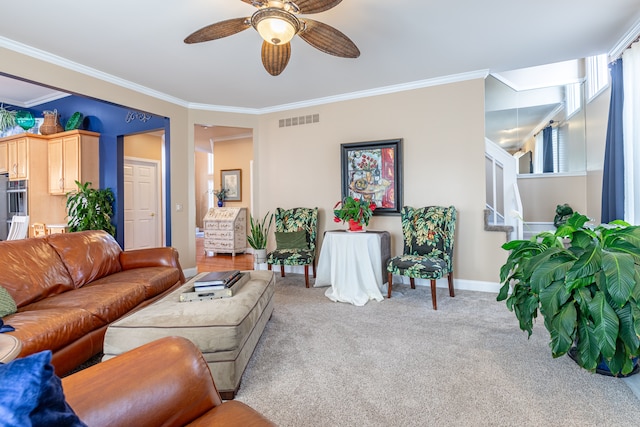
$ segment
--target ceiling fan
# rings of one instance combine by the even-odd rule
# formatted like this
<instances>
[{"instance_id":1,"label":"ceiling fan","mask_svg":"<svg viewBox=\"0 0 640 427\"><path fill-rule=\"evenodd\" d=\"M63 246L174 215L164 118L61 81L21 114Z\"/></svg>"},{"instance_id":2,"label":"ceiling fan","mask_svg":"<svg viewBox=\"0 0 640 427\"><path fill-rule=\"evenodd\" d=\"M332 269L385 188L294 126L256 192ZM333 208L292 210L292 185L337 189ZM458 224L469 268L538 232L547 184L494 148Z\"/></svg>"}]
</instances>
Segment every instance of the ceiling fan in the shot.
<instances>
[{"instance_id":1,"label":"ceiling fan","mask_svg":"<svg viewBox=\"0 0 640 427\"><path fill-rule=\"evenodd\" d=\"M290 58L291 52L290 40L297 34L308 43L321 51L335 56L347 58L359 58L360 52L356 45L345 35L329 25L307 18L299 18L298 14L313 14L328 10L338 5L343 0L298 0L294 2L286 0L240 0L259 9L251 17L230 19L206 26L196 31L187 37L184 42L188 44L203 42L223 38L240 32L250 27L255 28L264 40L262 46L262 61L265 68L271 75L278 76L286 67Z\"/></svg>"}]
</instances>

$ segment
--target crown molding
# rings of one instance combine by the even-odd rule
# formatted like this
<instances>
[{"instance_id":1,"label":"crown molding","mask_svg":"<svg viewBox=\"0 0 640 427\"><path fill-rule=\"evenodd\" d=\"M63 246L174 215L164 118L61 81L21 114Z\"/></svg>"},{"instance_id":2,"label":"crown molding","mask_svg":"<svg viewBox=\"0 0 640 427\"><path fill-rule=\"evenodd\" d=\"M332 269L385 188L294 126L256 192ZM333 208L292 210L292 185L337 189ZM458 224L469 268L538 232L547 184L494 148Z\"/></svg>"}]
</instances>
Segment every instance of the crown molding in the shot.
<instances>
[{"instance_id":1,"label":"crown molding","mask_svg":"<svg viewBox=\"0 0 640 427\"><path fill-rule=\"evenodd\" d=\"M489 74L489 70L480 70L440 77L360 91L304 101L261 108L247 108L196 103L190 103L183 100L95 69L66 59L42 50L0 36L0 47L8 49L91 77L153 97L168 102L182 106L189 109L257 115L296 109L344 101L369 97L400 92L476 79L484 79Z\"/></svg>"},{"instance_id":2,"label":"crown molding","mask_svg":"<svg viewBox=\"0 0 640 427\"><path fill-rule=\"evenodd\" d=\"M619 58L622 54L634 41L640 37L640 20L638 20L619 40L609 52L608 54L609 58L609 61L613 61Z\"/></svg>"},{"instance_id":3,"label":"crown molding","mask_svg":"<svg viewBox=\"0 0 640 427\"><path fill-rule=\"evenodd\" d=\"M12 40L4 37L0 36L0 47L20 53L36 59L56 65L100 80L144 94L155 98L186 107L189 106L187 102L141 85L133 83L129 81L72 61L39 49Z\"/></svg>"},{"instance_id":4,"label":"crown molding","mask_svg":"<svg viewBox=\"0 0 640 427\"><path fill-rule=\"evenodd\" d=\"M305 101L260 109L260 114L283 111L320 105L356 99L400 92L441 85L476 79L483 79L487 77L489 70L479 70L469 72L440 77L371 89Z\"/></svg>"}]
</instances>

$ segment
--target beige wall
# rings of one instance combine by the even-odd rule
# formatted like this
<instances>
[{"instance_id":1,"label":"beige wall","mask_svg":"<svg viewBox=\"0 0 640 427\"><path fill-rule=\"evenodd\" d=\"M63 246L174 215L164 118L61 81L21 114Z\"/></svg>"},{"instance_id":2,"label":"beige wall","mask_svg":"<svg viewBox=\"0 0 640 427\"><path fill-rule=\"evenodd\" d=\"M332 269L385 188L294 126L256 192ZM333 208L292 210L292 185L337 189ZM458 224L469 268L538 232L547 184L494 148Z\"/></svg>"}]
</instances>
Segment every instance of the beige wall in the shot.
<instances>
[{"instance_id":1,"label":"beige wall","mask_svg":"<svg viewBox=\"0 0 640 427\"><path fill-rule=\"evenodd\" d=\"M124 138L124 156L160 161L162 160L162 137L149 134L139 134L135 135L131 135Z\"/></svg>"},{"instance_id":2,"label":"beige wall","mask_svg":"<svg viewBox=\"0 0 640 427\"><path fill-rule=\"evenodd\" d=\"M341 196L340 144L396 138L404 138L404 204L415 206L438 205L455 205L459 211L454 264L456 279L497 282L499 268L507 256L499 246L504 242L504 234L483 231L483 211L485 204L484 169L484 83L482 79L295 110L262 115L256 142L257 179L255 185L259 215L279 207L290 208L300 206L320 208L320 237L324 230L342 227L332 222L331 209ZM401 219L396 216L374 216L368 228L388 230L392 235L392 254L402 253ZM278 127L278 119L318 113L320 118L319 123L283 128Z\"/></svg>"},{"instance_id":3,"label":"beige wall","mask_svg":"<svg viewBox=\"0 0 640 427\"><path fill-rule=\"evenodd\" d=\"M208 185L208 180L213 176L208 173L208 152L195 151L195 178L196 200L195 212L196 218L196 226L203 230L203 218L206 214L209 208Z\"/></svg>"},{"instance_id":4,"label":"beige wall","mask_svg":"<svg viewBox=\"0 0 640 427\"><path fill-rule=\"evenodd\" d=\"M253 159L253 140L250 138L242 138L244 139L216 141L214 143L214 181L216 190L221 188L221 171L240 169L241 173L241 201L225 201L225 206L234 207L246 207L251 213L251 175L250 166Z\"/></svg>"},{"instance_id":5,"label":"beige wall","mask_svg":"<svg viewBox=\"0 0 640 427\"><path fill-rule=\"evenodd\" d=\"M570 176L566 176L555 174L547 174L543 176L539 174L526 177L518 177L518 185L521 195L525 222L553 222L557 205L568 203L576 212L586 212L587 199L586 192L586 175Z\"/></svg>"}]
</instances>

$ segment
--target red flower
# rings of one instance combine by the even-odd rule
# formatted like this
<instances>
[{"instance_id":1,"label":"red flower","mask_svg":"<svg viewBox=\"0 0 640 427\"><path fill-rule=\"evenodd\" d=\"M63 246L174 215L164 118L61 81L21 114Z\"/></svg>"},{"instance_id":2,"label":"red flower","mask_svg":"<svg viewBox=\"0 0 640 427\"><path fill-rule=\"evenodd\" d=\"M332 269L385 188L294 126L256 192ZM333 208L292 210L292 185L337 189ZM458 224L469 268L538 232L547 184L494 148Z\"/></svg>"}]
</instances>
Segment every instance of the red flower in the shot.
<instances>
[{"instance_id":1,"label":"red flower","mask_svg":"<svg viewBox=\"0 0 640 427\"><path fill-rule=\"evenodd\" d=\"M334 222L339 223L343 221L339 218L337 217L334 217L333 220Z\"/></svg>"},{"instance_id":2,"label":"red flower","mask_svg":"<svg viewBox=\"0 0 640 427\"><path fill-rule=\"evenodd\" d=\"M369 206L369 207L372 211L376 209L377 206L375 202L371 202Z\"/></svg>"}]
</instances>

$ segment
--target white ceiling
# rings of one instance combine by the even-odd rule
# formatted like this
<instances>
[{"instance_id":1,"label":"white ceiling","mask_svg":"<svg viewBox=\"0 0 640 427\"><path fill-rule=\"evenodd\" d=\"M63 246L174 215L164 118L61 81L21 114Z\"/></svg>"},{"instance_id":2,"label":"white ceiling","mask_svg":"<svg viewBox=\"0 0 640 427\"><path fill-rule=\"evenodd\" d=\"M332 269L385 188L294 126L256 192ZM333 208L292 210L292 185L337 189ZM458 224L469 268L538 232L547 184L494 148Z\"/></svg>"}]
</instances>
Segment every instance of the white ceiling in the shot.
<instances>
[{"instance_id":1,"label":"white ceiling","mask_svg":"<svg viewBox=\"0 0 640 427\"><path fill-rule=\"evenodd\" d=\"M153 0L94 2L80 5L77 1L60 0L50 5L34 0L3 4L3 22L0 28L0 47L15 50L185 105L231 111L264 112L355 96L422 86L458 75L504 71L568 60L608 52L640 22L640 0L453 0L441 1L395 0L344 0L332 10L308 16L337 28L353 40L362 53L358 59L337 58L318 51L296 36L292 42L292 57L281 76L273 77L264 70L260 58L261 38L251 29L223 39L191 45L182 42L185 37L203 26L226 19L249 16L257 9L239 0ZM0 79L0 101L26 106L36 100L56 95L24 87L17 91L6 80Z\"/></svg>"}]
</instances>

